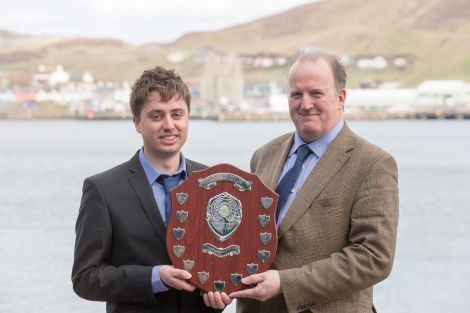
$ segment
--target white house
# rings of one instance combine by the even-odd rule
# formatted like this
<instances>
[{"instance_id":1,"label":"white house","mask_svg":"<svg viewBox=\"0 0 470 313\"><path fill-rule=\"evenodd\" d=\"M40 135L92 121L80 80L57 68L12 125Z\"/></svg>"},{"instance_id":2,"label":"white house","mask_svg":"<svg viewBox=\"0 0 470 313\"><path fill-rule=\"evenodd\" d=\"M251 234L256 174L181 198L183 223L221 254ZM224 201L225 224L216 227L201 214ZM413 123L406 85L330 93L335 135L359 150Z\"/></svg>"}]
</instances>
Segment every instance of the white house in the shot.
<instances>
[{"instance_id":1,"label":"white house","mask_svg":"<svg viewBox=\"0 0 470 313\"><path fill-rule=\"evenodd\" d=\"M469 84L462 80L428 80L417 86L417 105L420 106L436 107L443 106L449 106L460 105L464 102L466 104L470 102L470 84Z\"/></svg>"},{"instance_id":2,"label":"white house","mask_svg":"<svg viewBox=\"0 0 470 313\"><path fill-rule=\"evenodd\" d=\"M357 67L361 69L383 69L387 67L388 63L386 59L382 56L374 56L376 57L366 58L362 58L358 59L357 63Z\"/></svg>"},{"instance_id":3,"label":"white house","mask_svg":"<svg viewBox=\"0 0 470 313\"><path fill-rule=\"evenodd\" d=\"M416 99L416 89L407 89L403 88L393 89L347 89L347 95L345 109L346 112L351 111L380 111L384 112L387 111L392 112L403 111L407 111L411 110L415 103Z\"/></svg>"}]
</instances>

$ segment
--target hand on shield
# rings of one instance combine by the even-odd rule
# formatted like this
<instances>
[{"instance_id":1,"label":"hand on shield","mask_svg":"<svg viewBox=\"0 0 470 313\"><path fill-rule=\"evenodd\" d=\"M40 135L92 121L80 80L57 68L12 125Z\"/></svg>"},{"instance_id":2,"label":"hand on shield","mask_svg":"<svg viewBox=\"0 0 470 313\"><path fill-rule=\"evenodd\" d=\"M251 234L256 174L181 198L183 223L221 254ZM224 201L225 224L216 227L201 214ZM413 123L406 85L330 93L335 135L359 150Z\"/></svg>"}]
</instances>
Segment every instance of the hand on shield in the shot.
<instances>
[{"instance_id":1,"label":"hand on shield","mask_svg":"<svg viewBox=\"0 0 470 313\"><path fill-rule=\"evenodd\" d=\"M245 285L254 285L253 288L246 289L234 292L230 294L230 298L247 298L254 299L260 301L265 301L273 297L282 293L280 279L278 271L274 270L269 270L262 273L256 274L249 276L243 278L241 282Z\"/></svg>"},{"instance_id":2,"label":"hand on shield","mask_svg":"<svg viewBox=\"0 0 470 313\"><path fill-rule=\"evenodd\" d=\"M218 293L220 292L209 292L203 294L203 298L206 306L216 309L224 309L227 305L231 303L232 299L224 292Z\"/></svg>"},{"instance_id":3,"label":"hand on shield","mask_svg":"<svg viewBox=\"0 0 470 313\"><path fill-rule=\"evenodd\" d=\"M178 290L184 290L190 292L195 291L196 287L186 281L191 278L192 275L187 271L175 268L169 265L162 265L160 268L160 279L166 286L174 288Z\"/></svg>"}]
</instances>

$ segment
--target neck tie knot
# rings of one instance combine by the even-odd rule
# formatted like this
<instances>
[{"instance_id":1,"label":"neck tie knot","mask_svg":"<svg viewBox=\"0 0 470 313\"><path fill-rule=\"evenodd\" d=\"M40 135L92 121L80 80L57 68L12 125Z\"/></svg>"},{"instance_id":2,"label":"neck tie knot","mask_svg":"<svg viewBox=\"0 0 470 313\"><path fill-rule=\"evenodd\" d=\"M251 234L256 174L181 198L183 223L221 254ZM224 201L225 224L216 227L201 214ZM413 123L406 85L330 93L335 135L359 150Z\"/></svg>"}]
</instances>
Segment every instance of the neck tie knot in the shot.
<instances>
[{"instance_id":1,"label":"neck tie knot","mask_svg":"<svg viewBox=\"0 0 470 313\"><path fill-rule=\"evenodd\" d=\"M163 186L165 190L165 192L168 192L173 188L178 185L180 178L180 174L178 174L171 176L165 174L161 174L156 180L156 182Z\"/></svg>"},{"instance_id":2,"label":"neck tie knot","mask_svg":"<svg viewBox=\"0 0 470 313\"><path fill-rule=\"evenodd\" d=\"M299 147L297 150L297 154L296 163L298 162L303 163L312 151L308 145L304 144L300 146Z\"/></svg>"}]
</instances>

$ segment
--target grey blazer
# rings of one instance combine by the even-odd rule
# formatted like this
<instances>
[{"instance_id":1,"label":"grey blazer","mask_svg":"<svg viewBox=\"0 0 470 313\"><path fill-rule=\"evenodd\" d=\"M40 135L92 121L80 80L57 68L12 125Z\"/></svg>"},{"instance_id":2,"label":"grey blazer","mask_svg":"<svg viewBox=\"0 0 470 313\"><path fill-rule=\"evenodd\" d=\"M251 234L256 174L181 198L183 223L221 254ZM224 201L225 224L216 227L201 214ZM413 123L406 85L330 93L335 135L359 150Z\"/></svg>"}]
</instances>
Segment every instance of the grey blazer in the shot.
<instances>
[{"instance_id":1,"label":"grey blazer","mask_svg":"<svg viewBox=\"0 0 470 313\"><path fill-rule=\"evenodd\" d=\"M76 225L76 237L74 261L72 272L73 289L79 296L89 300L106 301L106 312L179 312L184 313L215 312L205 306L198 290L192 293L178 291L173 289L154 295L151 286L151 272L154 265L171 264L165 248L166 228L158 209L152 192L136 152L131 160L104 172L88 178L84 180L82 199ZM188 175L193 171L206 168L206 166L186 159Z\"/></svg>"}]
</instances>

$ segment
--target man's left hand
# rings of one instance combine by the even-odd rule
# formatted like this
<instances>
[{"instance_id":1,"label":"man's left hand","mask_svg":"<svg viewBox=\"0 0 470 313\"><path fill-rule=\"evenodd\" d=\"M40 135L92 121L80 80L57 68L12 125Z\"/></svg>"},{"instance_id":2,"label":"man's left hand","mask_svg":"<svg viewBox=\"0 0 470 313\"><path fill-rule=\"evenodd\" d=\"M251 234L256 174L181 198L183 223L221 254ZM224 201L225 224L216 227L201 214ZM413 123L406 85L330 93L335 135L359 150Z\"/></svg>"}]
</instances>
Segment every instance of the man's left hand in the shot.
<instances>
[{"instance_id":1,"label":"man's left hand","mask_svg":"<svg viewBox=\"0 0 470 313\"><path fill-rule=\"evenodd\" d=\"M269 270L262 273L249 276L243 278L241 282L245 285L256 285L252 288L246 289L239 291L234 292L230 294L230 298L247 298L254 299L260 301L265 301L269 299L282 293L280 279L278 271L274 270Z\"/></svg>"},{"instance_id":2,"label":"man's left hand","mask_svg":"<svg viewBox=\"0 0 470 313\"><path fill-rule=\"evenodd\" d=\"M224 309L227 305L231 303L232 300L229 297L225 292L220 293L218 292L209 292L203 294L203 298L206 306L216 309Z\"/></svg>"}]
</instances>

